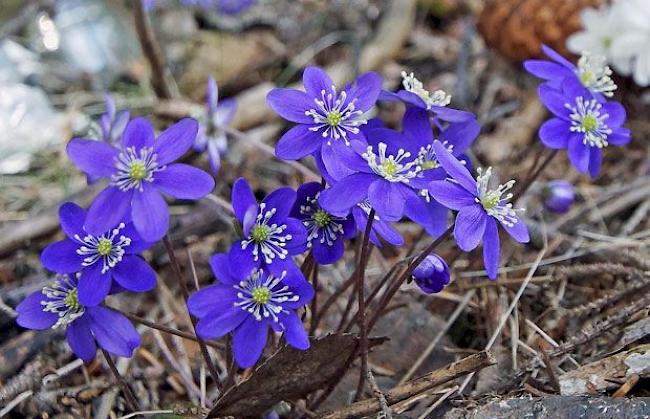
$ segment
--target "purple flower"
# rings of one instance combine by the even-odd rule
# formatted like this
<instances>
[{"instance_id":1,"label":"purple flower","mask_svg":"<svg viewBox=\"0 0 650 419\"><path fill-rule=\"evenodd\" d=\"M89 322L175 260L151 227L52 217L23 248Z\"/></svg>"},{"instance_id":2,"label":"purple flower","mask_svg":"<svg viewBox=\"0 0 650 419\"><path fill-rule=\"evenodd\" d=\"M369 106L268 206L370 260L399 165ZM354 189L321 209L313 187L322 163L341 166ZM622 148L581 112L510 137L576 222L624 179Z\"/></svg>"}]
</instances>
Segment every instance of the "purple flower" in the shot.
<instances>
[{"instance_id":1,"label":"purple flower","mask_svg":"<svg viewBox=\"0 0 650 419\"><path fill-rule=\"evenodd\" d=\"M86 174L97 177L105 177L109 179L109 185L95 198L88 211L84 228L87 233L97 236L106 232L127 218L131 219L137 231L144 240L151 241L159 240L166 234L169 224L169 213L162 192L180 199L198 199L208 194L214 187L214 179L207 173L197 168L181 163L173 163L190 148L196 137L198 125L195 120L188 118L182 120L165 130L155 139L153 127L149 121L143 118L137 118L129 121L118 147L102 142L77 138L70 141L67 147L68 156Z\"/></svg>"},{"instance_id":2,"label":"purple flower","mask_svg":"<svg viewBox=\"0 0 650 419\"><path fill-rule=\"evenodd\" d=\"M217 0L217 8L221 13L226 14L238 14L246 10L255 4L256 0Z\"/></svg>"},{"instance_id":3,"label":"purple flower","mask_svg":"<svg viewBox=\"0 0 650 419\"><path fill-rule=\"evenodd\" d=\"M404 242L404 240L397 230L392 227L391 223L386 221L375 215L373 223L371 227L370 235L369 239L375 246L380 247L382 246L381 239L395 246L401 246ZM364 234L370 214L371 207L366 199L352 208L351 212L358 231Z\"/></svg>"},{"instance_id":4,"label":"purple flower","mask_svg":"<svg viewBox=\"0 0 650 419\"><path fill-rule=\"evenodd\" d=\"M626 117L626 112L622 105L616 102L602 102L595 98L577 81L570 79L566 79L560 92L546 85L539 86L539 96L544 105L556 116L545 122L540 128L539 135L545 146L554 149L567 149L570 161L580 173L589 172L592 177L597 176L601 167L602 157L602 149L610 145L621 146L627 144L631 139L629 130L623 127Z\"/></svg>"},{"instance_id":5,"label":"purple flower","mask_svg":"<svg viewBox=\"0 0 650 419\"><path fill-rule=\"evenodd\" d=\"M256 268L265 267L273 274L277 276L294 266L291 256L299 254L305 251L307 238L307 233L301 221L289 216L296 199L296 192L287 187L277 189L268 195L259 205L248 183L244 178L239 178L233 186L232 195L232 203L234 213L241 226L243 234L243 239L232 244L229 254L233 273L243 277L250 274Z\"/></svg>"},{"instance_id":6,"label":"purple flower","mask_svg":"<svg viewBox=\"0 0 650 419\"><path fill-rule=\"evenodd\" d=\"M321 206L333 214L344 214L357 204L367 199L372 208L376 210L378 216L387 221L398 221L405 213L412 219L420 209L415 207L422 199L416 192L426 188L429 180L424 174L420 164L419 149L408 136L389 129L379 128L368 131L368 141L356 140L351 143L351 147L356 153L345 158L341 157L341 163L346 165L353 173L338 180L333 186L322 193L320 199Z\"/></svg>"},{"instance_id":7,"label":"purple flower","mask_svg":"<svg viewBox=\"0 0 650 419\"><path fill-rule=\"evenodd\" d=\"M130 114L128 110L122 110L117 112L114 101L109 94L105 94L105 102L106 112L100 116L100 121L101 137L102 141L112 144L118 143L125 129L130 117Z\"/></svg>"},{"instance_id":8,"label":"purple flower","mask_svg":"<svg viewBox=\"0 0 650 419\"><path fill-rule=\"evenodd\" d=\"M434 115L435 118L444 121L453 122L457 122L475 118L473 114L469 112L448 108L447 106L451 101L451 96L442 90L438 90L432 93L426 90L421 82L415 77L413 73L408 74L403 71L401 75L403 79L403 88L396 93L388 91L382 91L378 100L389 101L401 101L407 105L422 109Z\"/></svg>"},{"instance_id":9,"label":"purple flower","mask_svg":"<svg viewBox=\"0 0 650 419\"><path fill-rule=\"evenodd\" d=\"M201 122L197 136L194 145L194 149L199 152L204 152L207 148L210 163L215 175L219 172L221 165L221 156L224 155L227 149L227 138L226 127L233 119L237 109L237 105L235 99L228 99L218 102L218 87L216 82L211 76L208 80L207 91L205 120Z\"/></svg>"},{"instance_id":10,"label":"purple flower","mask_svg":"<svg viewBox=\"0 0 650 419\"><path fill-rule=\"evenodd\" d=\"M85 362L91 361L95 356L97 344L108 352L118 356L131 357L134 351L140 344L140 337L136 330L126 317L115 311L102 306L85 307L78 299L77 279L67 275L58 275L56 279L51 285L31 294L17 306L16 310L18 314L17 323L24 328L40 330L65 327L68 342L73 352Z\"/></svg>"},{"instance_id":11,"label":"purple flower","mask_svg":"<svg viewBox=\"0 0 650 419\"><path fill-rule=\"evenodd\" d=\"M429 186L429 192L434 199L451 209L458 211L455 221L454 234L457 245L464 251L470 251L477 247L480 241L483 240L483 253L484 263L489 277L494 280L497 274L500 256L497 222L518 242L523 243L530 241L526 225L518 216L509 201L513 195L507 192L515 184L512 180L493 189L490 184L492 172L490 167L484 172L479 168L476 181L468 171L440 142L435 142L434 148L439 163L447 172L451 179L432 181Z\"/></svg>"},{"instance_id":12,"label":"purple flower","mask_svg":"<svg viewBox=\"0 0 650 419\"><path fill-rule=\"evenodd\" d=\"M541 60L528 60L524 62L525 69L530 73L546 81L546 85L557 90L561 90L565 80L570 79L579 83L598 99L602 99L602 96L611 97L617 88L610 76L613 73L607 65L606 57L595 55L588 53L583 54L579 60L577 66L566 59L554 50L546 45L542 45L542 50L553 61Z\"/></svg>"},{"instance_id":13,"label":"purple flower","mask_svg":"<svg viewBox=\"0 0 650 419\"><path fill-rule=\"evenodd\" d=\"M542 193L544 201L544 206L550 211L556 213L566 213L575 200L575 192L572 184L565 180L555 180L547 183L544 187Z\"/></svg>"},{"instance_id":14,"label":"purple flower","mask_svg":"<svg viewBox=\"0 0 650 419\"><path fill-rule=\"evenodd\" d=\"M80 303L85 306L93 306L99 304L109 293L113 280L127 291L142 292L153 289L156 284L156 273L139 254L153 244L142 239L131 222L120 222L98 235L89 234L83 227L88 215L85 210L73 203L68 202L61 205L59 212L61 226L67 238L49 245L42 251L41 260L45 268L58 273L80 273L78 295Z\"/></svg>"},{"instance_id":15,"label":"purple flower","mask_svg":"<svg viewBox=\"0 0 650 419\"><path fill-rule=\"evenodd\" d=\"M449 268L445 260L435 253L429 255L413 270L412 275L413 279L423 292L428 294L440 292L450 281L450 273Z\"/></svg>"},{"instance_id":16,"label":"purple flower","mask_svg":"<svg viewBox=\"0 0 650 419\"><path fill-rule=\"evenodd\" d=\"M368 72L358 77L353 84L338 92L333 82L324 71L316 67L309 67L304 70L303 77L305 92L296 89L282 88L273 89L267 96L267 102L272 109L285 119L297 124L283 135L276 147L277 158L288 160L297 160L313 153L317 160L322 159L323 165L330 174L337 179L340 170L347 170L339 164L339 155L351 153L348 146L352 140L364 138L359 129L368 120L363 116L375 103L381 89L382 79L376 72Z\"/></svg>"},{"instance_id":17,"label":"purple flower","mask_svg":"<svg viewBox=\"0 0 650 419\"><path fill-rule=\"evenodd\" d=\"M233 331L233 349L236 362L241 368L252 367L260 357L266 344L269 326L276 332L283 333L288 344L298 349L304 350L310 347L308 336L296 311L307 304L313 298L314 290L295 265L289 266L287 270L275 275L260 269L255 269L242 276L235 273L234 265L226 254L215 254L211 260L211 267L221 285L214 285L203 289L193 294L188 301L188 308L193 315L198 318L197 333L205 339L216 339Z\"/></svg>"},{"instance_id":18,"label":"purple flower","mask_svg":"<svg viewBox=\"0 0 650 419\"><path fill-rule=\"evenodd\" d=\"M355 236L356 229L350 215L342 217L331 214L321 208L318 199L320 194L323 189L322 185L316 182L302 184L297 191L297 198L290 215L302 222L307 231L307 248L312 250L315 260L322 265L332 264L343 256L345 239L350 239Z\"/></svg>"}]
</instances>

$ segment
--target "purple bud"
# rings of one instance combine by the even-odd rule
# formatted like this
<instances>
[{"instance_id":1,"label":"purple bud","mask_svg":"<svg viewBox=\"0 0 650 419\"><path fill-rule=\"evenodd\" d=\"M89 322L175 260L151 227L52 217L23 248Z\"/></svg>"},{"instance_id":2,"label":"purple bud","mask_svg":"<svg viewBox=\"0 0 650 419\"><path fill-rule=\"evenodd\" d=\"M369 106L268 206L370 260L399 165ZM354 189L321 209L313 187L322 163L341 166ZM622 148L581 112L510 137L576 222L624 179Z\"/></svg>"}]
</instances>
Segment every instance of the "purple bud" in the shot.
<instances>
[{"instance_id":1,"label":"purple bud","mask_svg":"<svg viewBox=\"0 0 650 419\"><path fill-rule=\"evenodd\" d=\"M413 278L422 291L429 294L439 292L450 282L450 272L447 263L438 255L433 253L429 255L414 269L412 274Z\"/></svg>"},{"instance_id":2,"label":"purple bud","mask_svg":"<svg viewBox=\"0 0 650 419\"><path fill-rule=\"evenodd\" d=\"M556 213L566 213L575 200L575 192L572 184L565 180L555 180L547 183L543 189L542 193L545 207L550 211Z\"/></svg>"}]
</instances>

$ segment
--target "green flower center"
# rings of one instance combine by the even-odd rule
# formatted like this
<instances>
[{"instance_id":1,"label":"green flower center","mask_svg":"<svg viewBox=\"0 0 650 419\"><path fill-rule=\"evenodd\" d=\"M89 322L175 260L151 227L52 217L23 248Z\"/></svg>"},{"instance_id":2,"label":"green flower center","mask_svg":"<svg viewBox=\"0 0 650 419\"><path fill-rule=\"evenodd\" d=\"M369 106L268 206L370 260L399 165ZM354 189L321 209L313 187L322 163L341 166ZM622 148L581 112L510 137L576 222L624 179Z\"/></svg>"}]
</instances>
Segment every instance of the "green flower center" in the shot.
<instances>
[{"instance_id":1,"label":"green flower center","mask_svg":"<svg viewBox=\"0 0 650 419\"><path fill-rule=\"evenodd\" d=\"M586 86L590 85L594 78L594 74L590 71L585 71L580 74L580 79L582 84Z\"/></svg>"},{"instance_id":2,"label":"green flower center","mask_svg":"<svg viewBox=\"0 0 650 419\"><path fill-rule=\"evenodd\" d=\"M146 178L147 172L145 163L141 161L137 160L131 163L128 174L132 180L140 181Z\"/></svg>"},{"instance_id":3,"label":"green flower center","mask_svg":"<svg viewBox=\"0 0 650 419\"><path fill-rule=\"evenodd\" d=\"M106 238L101 238L97 247L97 252L102 256L107 256L111 253L113 246L113 245L112 241Z\"/></svg>"},{"instance_id":4,"label":"green flower center","mask_svg":"<svg viewBox=\"0 0 650 419\"><path fill-rule=\"evenodd\" d=\"M271 292L268 288L264 287L258 287L253 290L251 294L253 299L257 304L262 305L266 304L270 299L271 297Z\"/></svg>"},{"instance_id":5,"label":"green flower center","mask_svg":"<svg viewBox=\"0 0 650 419\"><path fill-rule=\"evenodd\" d=\"M423 170L426 170L435 169L441 166L439 164L436 160L426 160L428 161L424 161L421 166Z\"/></svg>"},{"instance_id":6,"label":"green flower center","mask_svg":"<svg viewBox=\"0 0 650 419\"><path fill-rule=\"evenodd\" d=\"M589 114L590 115L586 115L582 121L582 127L587 131L592 131L598 128L599 122L597 118L593 115Z\"/></svg>"},{"instance_id":7,"label":"green flower center","mask_svg":"<svg viewBox=\"0 0 650 419\"><path fill-rule=\"evenodd\" d=\"M398 169L398 164L391 160L385 160L385 161L381 163L382 168L384 173L389 176L394 176L396 173Z\"/></svg>"},{"instance_id":8,"label":"green flower center","mask_svg":"<svg viewBox=\"0 0 650 419\"><path fill-rule=\"evenodd\" d=\"M329 214L322 210L317 210L313 215L313 219L320 228L326 227L330 222L331 218Z\"/></svg>"},{"instance_id":9,"label":"green flower center","mask_svg":"<svg viewBox=\"0 0 650 419\"><path fill-rule=\"evenodd\" d=\"M486 193L484 197L481 198L481 203L484 208L484 209L488 210L493 209L497 207L499 203L501 198L501 194L499 194L495 193L491 191Z\"/></svg>"},{"instance_id":10,"label":"green flower center","mask_svg":"<svg viewBox=\"0 0 650 419\"><path fill-rule=\"evenodd\" d=\"M78 300L78 292L76 288L71 290L70 290L66 297L64 298L64 302L66 306L70 309L75 310L79 309L81 306Z\"/></svg>"},{"instance_id":11,"label":"green flower center","mask_svg":"<svg viewBox=\"0 0 650 419\"><path fill-rule=\"evenodd\" d=\"M266 241L269 237L269 227L262 225L257 225L253 227L253 228L250 235L253 241L257 242L255 243L260 243Z\"/></svg>"},{"instance_id":12,"label":"green flower center","mask_svg":"<svg viewBox=\"0 0 650 419\"><path fill-rule=\"evenodd\" d=\"M340 111L334 110L327 115L327 124L330 126L338 126L341 121L342 117L342 115Z\"/></svg>"}]
</instances>

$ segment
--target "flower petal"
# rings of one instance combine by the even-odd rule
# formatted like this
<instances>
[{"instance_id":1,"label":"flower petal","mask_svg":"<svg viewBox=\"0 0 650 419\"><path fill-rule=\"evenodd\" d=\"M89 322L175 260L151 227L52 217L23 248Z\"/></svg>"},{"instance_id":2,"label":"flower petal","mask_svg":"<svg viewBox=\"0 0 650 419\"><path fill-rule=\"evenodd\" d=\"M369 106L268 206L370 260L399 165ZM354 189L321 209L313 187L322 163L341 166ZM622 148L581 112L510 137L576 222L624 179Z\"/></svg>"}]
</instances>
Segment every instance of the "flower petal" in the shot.
<instances>
[{"instance_id":1,"label":"flower petal","mask_svg":"<svg viewBox=\"0 0 650 419\"><path fill-rule=\"evenodd\" d=\"M606 122L610 128L618 127L624 124L626 117L626 111L622 104L615 102L607 102L602 105L602 112L608 115Z\"/></svg>"},{"instance_id":2,"label":"flower petal","mask_svg":"<svg viewBox=\"0 0 650 419\"><path fill-rule=\"evenodd\" d=\"M189 150L196 138L199 126L197 120L190 118L184 118L168 128L160 134L154 144L154 151L157 156L157 162L160 166L168 164L178 159Z\"/></svg>"},{"instance_id":3,"label":"flower petal","mask_svg":"<svg viewBox=\"0 0 650 419\"><path fill-rule=\"evenodd\" d=\"M487 219L485 225L485 232L483 238L483 255L484 263L489 279L496 279L498 272L500 257L500 247L499 236L496 221L491 217L486 217Z\"/></svg>"},{"instance_id":4,"label":"flower petal","mask_svg":"<svg viewBox=\"0 0 650 419\"><path fill-rule=\"evenodd\" d=\"M313 98L321 98L322 92L323 90L328 93L332 90L334 84L331 78L327 74L327 73L320 68L315 66L310 66L304 69L302 80L307 95Z\"/></svg>"},{"instance_id":5,"label":"flower petal","mask_svg":"<svg viewBox=\"0 0 650 419\"><path fill-rule=\"evenodd\" d=\"M540 127L539 136L543 143L543 144L552 149L562 149L567 148L569 138L571 134L570 128L570 124L568 121L558 118L553 118L548 120Z\"/></svg>"},{"instance_id":6,"label":"flower petal","mask_svg":"<svg viewBox=\"0 0 650 419\"><path fill-rule=\"evenodd\" d=\"M126 357L131 357L134 351L140 344L140 337L136 329L126 317L116 311L100 306L87 308L87 312L90 317L90 327L98 344L109 353L119 356Z\"/></svg>"},{"instance_id":7,"label":"flower petal","mask_svg":"<svg viewBox=\"0 0 650 419\"><path fill-rule=\"evenodd\" d=\"M309 110L316 107L313 99L304 92L295 89L285 88L275 88L266 96L267 104L278 114L283 118L291 122L305 124L313 124L313 118L304 113Z\"/></svg>"},{"instance_id":8,"label":"flower petal","mask_svg":"<svg viewBox=\"0 0 650 419\"><path fill-rule=\"evenodd\" d=\"M51 271L59 273L73 273L78 271L82 268L83 257L77 253L80 245L68 239L50 244L46 247L41 254L41 262L45 268Z\"/></svg>"},{"instance_id":9,"label":"flower petal","mask_svg":"<svg viewBox=\"0 0 650 419\"><path fill-rule=\"evenodd\" d=\"M230 270L230 260L227 253L217 253L212 256L209 263L216 278L219 283L229 285L238 283L240 279L234 277Z\"/></svg>"},{"instance_id":10,"label":"flower petal","mask_svg":"<svg viewBox=\"0 0 650 419\"><path fill-rule=\"evenodd\" d=\"M72 202L64 202L59 208L59 216L61 228L68 237L73 238L76 234L81 237L85 236L85 231L83 230L83 226L86 216L86 211L78 205Z\"/></svg>"},{"instance_id":11,"label":"flower petal","mask_svg":"<svg viewBox=\"0 0 650 419\"><path fill-rule=\"evenodd\" d=\"M240 241L233 243L229 252L230 266L231 273L234 277L244 279L248 277L255 268L259 268L261 264L261 254L257 261L254 258L252 251L252 244L249 244L246 249L242 249Z\"/></svg>"},{"instance_id":12,"label":"flower petal","mask_svg":"<svg viewBox=\"0 0 650 419\"><path fill-rule=\"evenodd\" d=\"M178 163L168 165L163 171L155 173L153 183L160 191L179 199L199 199L207 195L213 190L215 185L214 178L204 171L195 167L186 164Z\"/></svg>"},{"instance_id":13,"label":"flower petal","mask_svg":"<svg viewBox=\"0 0 650 419\"><path fill-rule=\"evenodd\" d=\"M538 95L541 102L555 115L568 121L570 112L565 105L568 103L568 99L561 93L546 84L541 84L538 89Z\"/></svg>"},{"instance_id":14,"label":"flower petal","mask_svg":"<svg viewBox=\"0 0 650 419\"><path fill-rule=\"evenodd\" d=\"M456 216L454 232L454 236L458 245L462 250L467 252L472 250L477 247L485 231L486 220L488 217L483 208L478 204L461 208Z\"/></svg>"},{"instance_id":15,"label":"flower petal","mask_svg":"<svg viewBox=\"0 0 650 419\"><path fill-rule=\"evenodd\" d=\"M472 118L465 121L451 123L440 133L439 141L444 143L445 141L449 144L453 145L453 155L457 156L471 146L478 136L480 132L480 124L476 119Z\"/></svg>"},{"instance_id":16,"label":"flower petal","mask_svg":"<svg viewBox=\"0 0 650 419\"><path fill-rule=\"evenodd\" d=\"M321 235L312 240L312 250L314 258L320 265L326 265L334 263L340 259L344 253L344 241L338 237L330 246L327 242L320 243Z\"/></svg>"},{"instance_id":17,"label":"flower petal","mask_svg":"<svg viewBox=\"0 0 650 419\"><path fill-rule=\"evenodd\" d=\"M447 180L442 181L434 181L430 182L428 190L430 194L435 200L449 209L458 210L466 206L473 205L476 203L474 195L458 184Z\"/></svg>"},{"instance_id":18,"label":"flower petal","mask_svg":"<svg viewBox=\"0 0 650 419\"><path fill-rule=\"evenodd\" d=\"M377 214L380 218L384 218L392 220L397 220L401 218L404 212L404 199L400 191L399 185L395 183L387 181L383 179L379 179L371 183L368 189L368 200L372 208L375 208Z\"/></svg>"},{"instance_id":19,"label":"flower petal","mask_svg":"<svg viewBox=\"0 0 650 419\"><path fill-rule=\"evenodd\" d=\"M74 138L67 145L66 150L69 157L76 166L83 172L96 178L109 177L116 171L115 164L115 160L119 153L118 149L102 141Z\"/></svg>"},{"instance_id":20,"label":"flower petal","mask_svg":"<svg viewBox=\"0 0 650 419\"><path fill-rule=\"evenodd\" d=\"M110 290L112 281L110 272L102 273L102 262L96 262L96 263L82 270L79 280L78 287L78 298L80 303L84 306L95 306L101 303L108 294Z\"/></svg>"},{"instance_id":21,"label":"flower petal","mask_svg":"<svg viewBox=\"0 0 650 419\"><path fill-rule=\"evenodd\" d=\"M153 127L150 122L150 121L143 117L139 117L131 120L127 125L122 136L122 148L125 149L130 147L134 147L136 151L146 147L153 147L155 135Z\"/></svg>"},{"instance_id":22,"label":"flower petal","mask_svg":"<svg viewBox=\"0 0 650 419\"><path fill-rule=\"evenodd\" d=\"M284 337L287 343L293 347L300 350L307 350L310 346L308 335L299 317L295 311L290 311L287 313L281 313L279 316L280 322L284 328Z\"/></svg>"},{"instance_id":23,"label":"flower petal","mask_svg":"<svg viewBox=\"0 0 650 419\"><path fill-rule=\"evenodd\" d=\"M598 176L601 167L602 161L602 149L595 147L591 147L590 150L589 164L588 169L591 177L594 178Z\"/></svg>"},{"instance_id":24,"label":"flower petal","mask_svg":"<svg viewBox=\"0 0 650 419\"><path fill-rule=\"evenodd\" d=\"M477 186L476 182L467 169L467 168L460 163L457 158L452 155L439 141L435 141L433 145L437 160L442 167L449 175L451 177L467 191L476 197L477 191Z\"/></svg>"},{"instance_id":25,"label":"flower petal","mask_svg":"<svg viewBox=\"0 0 650 419\"><path fill-rule=\"evenodd\" d=\"M221 314L231 310L235 310L234 304L237 300L237 292L231 285L214 285L202 289L192 294L188 300L187 305L191 314L198 318L203 318L209 313L216 313Z\"/></svg>"},{"instance_id":26,"label":"flower petal","mask_svg":"<svg viewBox=\"0 0 650 419\"><path fill-rule=\"evenodd\" d=\"M370 184L374 181L376 177L370 174L362 173L357 173L344 178L330 188L323 191L319 198L319 202L324 209L333 214L339 214L346 213L355 205L359 203L367 197Z\"/></svg>"},{"instance_id":27,"label":"flower petal","mask_svg":"<svg viewBox=\"0 0 650 419\"><path fill-rule=\"evenodd\" d=\"M429 114L423 109L415 107L411 107L406 110L402 122L403 131L414 139L418 145L425 146L431 144L434 140L432 127L429 118Z\"/></svg>"},{"instance_id":28,"label":"flower petal","mask_svg":"<svg viewBox=\"0 0 650 419\"><path fill-rule=\"evenodd\" d=\"M528 229L526 224L521 218L517 217L517 222L511 227L501 223L502 226L511 237L515 240L520 243L528 243L530 239Z\"/></svg>"},{"instance_id":29,"label":"flower petal","mask_svg":"<svg viewBox=\"0 0 650 419\"><path fill-rule=\"evenodd\" d=\"M233 350L236 363L242 368L248 368L253 366L261 356L267 341L268 329L267 322L261 321L257 321L253 316L249 316L237 329L234 334L233 341Z\"/></svg>"},{"instance_id":30,"label":"flower petal","mask_svg":"<svg viewBox=\"0 0 650 419\"><path fill-rule=\"evenodd\" d=\"M66 333L67 341L74 354L85 362L90 362L95 357L97 348L95 339L92 334L90 327L90 318L85 314L68 325Z\"/></svg>"},{"instance_id":31,"label":"flower petal","mask_svg":"<svg viewBox=\"0 0 650 419\"><path fill-rule=\"evenodd\" d=\"M146 261L142 257L133 255L125 255L121 261L112 270L114 280L118 282L121 286L130 291L137 292L143 292L151 290L156 287L156 273Z\"/></svg>"},{"instance_id":32,"label":"flower petal","mask_svg":"<svg viewBox=\"0 0 650 419\"><path fill-rule=\"evenodd\" d=\"M269 219L273 223L278 223L287 218L295 202L297 196L295 191L289 187L283 187L275 190L266 196L262 202L265 206L264 211L268 211L272 209L276 210L274 215Z\"/></svg>"},{"instance_id":33,"label":"flower petal","mask_svg":"<svg viewBox=\"0 0 650 419\"><path fill-rule=\"evenodd\" d=\"M133 190L124 192L117 187L113 186L109 186L97 195L88 209L84 225L84 230L89 233L96 236L103 234L119 224L127 215L131 204L131 199L133 194Z\"/></svg>"},{"instance_id":34,"label":"flower petal","mask_svg":"<svg viewBox=\"0 0 650 419\"><path fill-rule=\"evenodd\" d=\"M373 106L377 100L381 91L382 83L382 78L378 73L370 71L372 72L367 72L361 75L356 79L354 84L349 91L349 99L353 100L356 99L355 105L355 109L365 112Z\"/></svg>"},{"instance_id":35,"label":"flower petal","mask_svg":"<svg viewBox=\"0 0 650 419\"><path fill-rule=\"evenodd\" d=\"M132 208L132 218L135 227L144 240L151 241L158 241L166 234L169 226L169 213L167 204L161 194L151 184L144 184L141 192L134 192Z\"/></svg>"},{"instance_id":36,"label":"flower petal","mask_svg":"<svg viewBox=\"0 0 650 419\"><path fill-rule=\"evenodd\" d=\"M282 135L276 146L275 152L277 157L284 160L296 160L304 157L317 151L321 146L323 139L320 133L311 131L309 125L300 124L293 127Z\"/></svg>"},{"instance_id":37,"label":"flower petal","mask_svg":"<svg viewBox=\"0 0 650 419\"><path fill-rule=\"evenodd\" d=\"M249 313L239 308L235 308L223 313L215 312L211 312L206 315L197 323L196 330L199 336L205 339L216 339L222 337L236 328L245 320L249 317L253 318Z\"/></svg>"},{"instance_id":38,"label":"flower petal","mask_svg":"<svg viewBox=\"0 0 650 419\"><path fill-rule=\"evenodd\" d=\"M590 155L590 150L588 145L583 144L582 138L582 134L578 133L570 138L568 145L568 155L571 162L579 172L584 173L588 171Z\"/></svg>"},{"instance_id":39,"label":"flower petal","mask_svg":"<svg viewBox=\"0 0 650 419\"><path fill-rule=\"evenodd\" d=\"M251 206L255 206L257 209L257 202L252 190L245 178L241 177L234 183L232 190L231 199L234 213L239 222L243 224L246 213Z\"/></svg>"},{"instance_id":40,"label":"flower petal","mask_svg":"<svg viewBox=\"0 0 650 419\"><path fill-rule=\"evenodd\" d=\"M58 315L54 313L44 311L41 302L47 300L46 296L42 292L41 290L37 290L28 296L15 308L18 315L16 319L17 324L24 328L40 330L48 329L54 325L58 319Z\"/></svg>"}]
</instances>

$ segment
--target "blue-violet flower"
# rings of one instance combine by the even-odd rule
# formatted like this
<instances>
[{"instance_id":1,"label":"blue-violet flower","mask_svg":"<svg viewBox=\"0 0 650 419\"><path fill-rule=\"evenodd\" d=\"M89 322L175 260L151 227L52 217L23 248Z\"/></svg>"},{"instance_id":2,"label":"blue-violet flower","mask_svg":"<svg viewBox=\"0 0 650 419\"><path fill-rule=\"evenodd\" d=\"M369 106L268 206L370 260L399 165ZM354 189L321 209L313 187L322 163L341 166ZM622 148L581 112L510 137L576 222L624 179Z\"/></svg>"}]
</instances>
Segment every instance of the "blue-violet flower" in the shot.
<instances>
[{"instance_id":1,"label":"blue-violet flower","mask_svg":"<svg viewBox=\"0 0 650 419\"><path fill-rule=\"evenodd\" d=\"M575 200L575 191L573 185L569 182L565 180L555 180L547 183L542 190L544 205L549 211L562 214L567 212Z\"/></svg>"},{"instance_id":2,"label":"blue-violet flower","mask_svg":"<svg viewBox=\"0 0 650 419\"><path fill-rule=\"evenodd\" d=\"M413 270L412 275L413 279L422 291L428 294L440 292L450 281L450 271L448 266L444 259L435 253L430 254Z\"/></svg>"}]
</instances>

